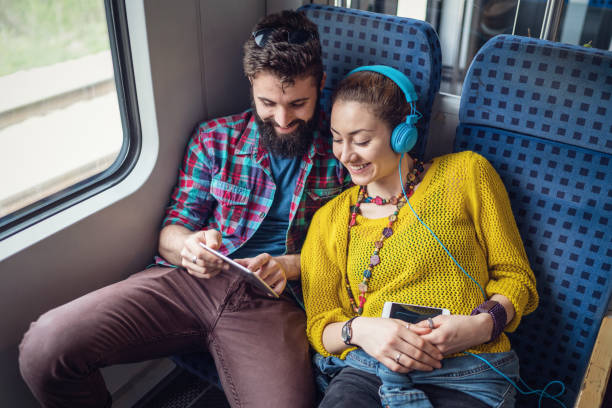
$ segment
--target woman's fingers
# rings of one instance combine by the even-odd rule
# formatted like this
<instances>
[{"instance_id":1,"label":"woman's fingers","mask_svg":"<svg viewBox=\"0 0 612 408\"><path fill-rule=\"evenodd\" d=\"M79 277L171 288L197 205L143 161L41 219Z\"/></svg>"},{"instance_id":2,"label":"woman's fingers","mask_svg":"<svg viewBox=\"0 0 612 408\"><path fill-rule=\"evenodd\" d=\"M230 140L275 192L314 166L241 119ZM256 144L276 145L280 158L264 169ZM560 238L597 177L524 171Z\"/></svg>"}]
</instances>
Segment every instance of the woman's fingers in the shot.
<instances>
[{"instance_id":1,"label":"woman's fingers","mask_svg":"<svg viewBox=\"0 0 612 408\"><path fill-rule=\"evenodd\" d=\"M383 362L388 368L395 372L405 373L416 370L423 371L431 371L435 368L422 362L414 359L410 356L400 351L397 352L395 352L393 356L388 356Z\"/></svg>"},{"instance_id":2,"label":"woman's fingers","mask_svg":"<svg viewBox=\"0 0 612 408\"><path fill-rule=\"evenodd\" d=\"M411 352L405 354L409 354L413 358L419 361L421 361L433 367L439 367L439 362L443 357L443 355L437 347L430 342L421 337L419 331L425 331L424 335L432 330L428 328L424 330L421 328L414 328L414 332L412 326L404 326L404 330L400 331L400 337L404 342L413 347L404 347L404 349L408 348Z\"/></svg>"}]
</instances>

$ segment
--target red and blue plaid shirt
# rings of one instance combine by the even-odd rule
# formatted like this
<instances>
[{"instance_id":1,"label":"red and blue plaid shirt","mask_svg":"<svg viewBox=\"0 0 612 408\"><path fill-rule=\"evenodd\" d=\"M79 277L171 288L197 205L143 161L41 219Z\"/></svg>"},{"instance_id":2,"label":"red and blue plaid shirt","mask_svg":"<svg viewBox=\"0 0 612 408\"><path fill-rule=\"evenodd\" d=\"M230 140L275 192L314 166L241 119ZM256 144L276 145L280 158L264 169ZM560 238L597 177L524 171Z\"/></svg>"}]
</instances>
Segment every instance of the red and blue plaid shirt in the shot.
<instances>
[{"instance_id":1,"label":"red and blue plaid shirt","mask_svg":"<svg viewBox=\"0 0 612 408\"><path fill-rule=\"evenodd\" d=\"M177 184L173 193L162 225L179 224L191 230L216 229L222 233L221 253L230 254L246 242L258 229L271 206L276 187L271 174L269 154L259 143L259 132L251 109L240 114L220 118L201 124L189 142ZM286 254L294 254L300 252L311 219L317 209L350 185L350 175L332 154L331 138L326 121L322 120L319 128L324 130L315 132L313 144L301 163L296 187L292 194L289 224L286 241ZM159 256L155 258L158 264L169 264ZM279 194L290 193L279 190Z\"/></svg>"}]
</instances>

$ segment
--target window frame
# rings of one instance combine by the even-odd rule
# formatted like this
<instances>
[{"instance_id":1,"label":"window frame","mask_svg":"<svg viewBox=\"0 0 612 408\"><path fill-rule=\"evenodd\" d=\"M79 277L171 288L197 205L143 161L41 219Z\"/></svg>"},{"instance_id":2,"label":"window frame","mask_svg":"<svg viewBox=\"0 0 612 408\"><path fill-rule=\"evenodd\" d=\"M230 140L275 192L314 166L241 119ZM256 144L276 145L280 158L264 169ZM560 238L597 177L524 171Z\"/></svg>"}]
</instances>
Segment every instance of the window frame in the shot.
<instances>
[{"instance_id":1,"label":"window frame","mask_svg":"<svg viewBox=\"0 0 612 408\"><path fill-rule=\"evenodd\" d=\"M142 134L133 65L125 4L125 0L104 0L105 9L117 96L123 131L123 142L117 158L109 168L96 175L90 177L27 206L8 214L0 219L0 241L5 239L64 210L73 206L117 184L127 177L136 164L142 145Z\"/></svg>"}]
</instances>

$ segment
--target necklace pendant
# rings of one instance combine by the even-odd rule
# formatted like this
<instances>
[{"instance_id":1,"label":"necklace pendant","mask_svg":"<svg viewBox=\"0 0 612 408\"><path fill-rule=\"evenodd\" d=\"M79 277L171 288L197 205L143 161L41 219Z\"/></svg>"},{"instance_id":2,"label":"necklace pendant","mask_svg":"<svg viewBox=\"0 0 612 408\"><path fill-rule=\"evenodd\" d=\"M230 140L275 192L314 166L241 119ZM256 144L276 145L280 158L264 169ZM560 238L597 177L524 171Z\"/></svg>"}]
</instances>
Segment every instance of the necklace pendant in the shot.
<instances>
[{"instance_id":1,"label":"necklace pendant","mask_svg":"<svg viewBox=\"0 0 612 408\"><path fill-rule=\"evenodd\" d=\"M365 283L363 282L358 285L359 292L360 291L362 293L367 293L368 289L368 285ZM361 302L363 297L361 295L360 298L360 304Z\"/></svg>"},{"instance_id":2,"label":"necklace pendant","mask_svg":"<svg viewBox=\"0 0 612 408\"><path fill-rule=\"evenodd\" d=\"M370 264L371 266L375 266L379 264L380 263L380 259L379 255L372 255L370 259Z\"/></svg>"},{"instance_id":3,"label":"necklace pendant","mask_svg":"<svg viewBox=\"0 0 612 408\"><path fill-rule=\"evenodd\" d=\"M383 235L385 238L389 238L393 233L393 230L390 228L388 227L383 229Z\"/></svg>"}]
</instances>

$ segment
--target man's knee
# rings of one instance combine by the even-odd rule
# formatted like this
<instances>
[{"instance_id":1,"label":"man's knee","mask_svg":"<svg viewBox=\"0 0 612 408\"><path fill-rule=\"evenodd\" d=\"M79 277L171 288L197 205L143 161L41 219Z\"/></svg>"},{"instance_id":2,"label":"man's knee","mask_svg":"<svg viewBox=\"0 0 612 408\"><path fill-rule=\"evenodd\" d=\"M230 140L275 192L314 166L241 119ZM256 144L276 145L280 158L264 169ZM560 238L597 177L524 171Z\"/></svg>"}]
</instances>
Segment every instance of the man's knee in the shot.
<instances>
[{"instance_id":1,"label":"man's knee","mask_svg":"<svg viewBox=\"0 0 612 408\"><path fill-rule=\"evenodd\" d=\"M19 347L19 365L22 376L31 386L35 383L42 385L51 380L52 376L59 374L65 370L66 365L71 363L74 358L78 335L76 327L69 327L70 322L63 319L61 314L56 309L46 313L35 322L31 324L29 329L25 334ZM72 369L78 368L73 364Z\"/></svg>"}]
</instances>

